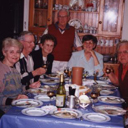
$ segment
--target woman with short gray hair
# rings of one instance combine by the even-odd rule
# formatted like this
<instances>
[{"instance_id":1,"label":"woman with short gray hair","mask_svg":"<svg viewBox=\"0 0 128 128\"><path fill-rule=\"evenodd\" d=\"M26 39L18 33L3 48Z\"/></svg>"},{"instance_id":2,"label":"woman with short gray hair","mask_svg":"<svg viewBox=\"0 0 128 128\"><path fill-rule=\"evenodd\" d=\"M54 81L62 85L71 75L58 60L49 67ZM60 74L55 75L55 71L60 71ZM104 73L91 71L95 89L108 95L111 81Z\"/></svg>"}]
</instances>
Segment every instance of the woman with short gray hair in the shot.
<instances>
[{"instance_id":1,"label":"woman with short gray hair","mask_svg":"<svg viewBox=\"0 0 128 128\"><path fill-rule=\"evenodd\" d=\"M25 95L22 95L23 90L22 88L21 79L20 75L17 70L13 67L15 63L19 60L20 54L22 50L22 44L20 43L15 39L10 38L6 38L2 43L2 50L4 57L3 61L0 62L0 110L1 108L4 112L8 111L13 100L20 99L29 98Z\"/></svg>"}]
</instances>

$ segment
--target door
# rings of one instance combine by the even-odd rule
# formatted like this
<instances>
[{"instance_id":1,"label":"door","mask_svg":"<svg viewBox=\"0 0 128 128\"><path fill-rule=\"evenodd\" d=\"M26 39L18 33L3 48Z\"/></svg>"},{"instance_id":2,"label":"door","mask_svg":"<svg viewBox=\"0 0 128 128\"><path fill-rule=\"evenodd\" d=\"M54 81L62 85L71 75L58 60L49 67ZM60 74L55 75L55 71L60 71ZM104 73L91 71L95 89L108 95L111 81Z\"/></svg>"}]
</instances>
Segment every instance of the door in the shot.
<instances>
[{"instance_id":1,"label":"door","mask_svg":"<svg viewBox=\"0 0 128 128\"><path fill-rule=\"evenodd\" d=\"M118 35L116 36L121 36L122 27L123 17L124 0L101 0L100 9L100 17L98 30L100 31L98 33L101 35L112 35L110 36L114 35L112 36Z\"/></svg>"}]
</instances>

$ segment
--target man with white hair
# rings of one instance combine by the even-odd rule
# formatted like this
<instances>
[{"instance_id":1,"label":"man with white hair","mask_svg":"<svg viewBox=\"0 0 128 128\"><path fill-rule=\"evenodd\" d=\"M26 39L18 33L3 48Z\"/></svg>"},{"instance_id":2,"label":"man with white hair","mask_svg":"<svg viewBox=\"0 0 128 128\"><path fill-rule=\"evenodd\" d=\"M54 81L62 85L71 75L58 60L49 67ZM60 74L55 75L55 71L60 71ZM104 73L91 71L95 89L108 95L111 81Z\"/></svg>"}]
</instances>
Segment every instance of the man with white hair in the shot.
<instances>
[{"instance_id":1,"label":"man with white hair","mask_svg":"<svg viewBox=\"0 0 128 128\"><path fill-rule=\"evenodd\" d=\"M73 49L74 46L76 50L82 50L82 44L75 30L75 28L69 25L68 22L70 18L70 14L68 10L64 9L62 9L58 11L58 15L57 16L58 22L54 23L56 24L49 25L47 29L45 30L43 34L47 34L47 33L51 34L55 36L57 40L57 45L54 49L52 53L54 55L54 59L53 63L52 72L63 71L65 66L66 68L67 66L67 64L71 56Z\"/></svg>"},{"instance_id":2,"label":"man with white hair","mask_svg":"<svg viewBox=\"0 0 128 128\"><path fill-rule=\"evenodd\" d=\"M128 108L128 41L124 41L120 42L117 46L117 50L118 60L120 64L118 70L117 74L115 74L112 72L108 74L105 74L110 77L111 82L118 86L119 86L120 94L121 92L121 96L126 102L126 106L124 107Z\"/></svg>"}]
</instances>

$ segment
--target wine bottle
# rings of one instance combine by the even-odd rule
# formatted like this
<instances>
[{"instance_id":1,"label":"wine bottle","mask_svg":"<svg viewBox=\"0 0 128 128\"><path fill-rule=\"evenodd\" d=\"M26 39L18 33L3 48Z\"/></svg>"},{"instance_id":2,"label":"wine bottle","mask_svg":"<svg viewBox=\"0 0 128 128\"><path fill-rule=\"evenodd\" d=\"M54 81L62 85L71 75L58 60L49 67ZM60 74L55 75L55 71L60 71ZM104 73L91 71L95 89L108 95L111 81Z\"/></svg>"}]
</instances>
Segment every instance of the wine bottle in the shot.
<instances>
[{"instance_id":1,"label":"wine bottle","mask_svg":"<svg viewBox=\"0 0 128 128\"><path fill-rule=\"evenodd\" d=\"M62 73L60 76L60 82L57 90L56 97L56 106L59 108L63 108L65 105L66 91L65 92L64 81L64 76Z\"/></svg>"}]
</instances>

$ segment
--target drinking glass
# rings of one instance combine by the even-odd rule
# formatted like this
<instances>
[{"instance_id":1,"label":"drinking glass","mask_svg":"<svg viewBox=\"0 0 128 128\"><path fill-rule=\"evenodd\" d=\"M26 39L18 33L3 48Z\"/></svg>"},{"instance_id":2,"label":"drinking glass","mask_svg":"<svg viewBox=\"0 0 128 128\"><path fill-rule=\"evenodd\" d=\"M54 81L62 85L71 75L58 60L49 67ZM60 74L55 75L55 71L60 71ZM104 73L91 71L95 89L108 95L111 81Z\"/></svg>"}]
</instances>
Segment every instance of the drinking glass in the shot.
<instances>
[{"instance_id":1,"label":"drinking glass","mask_svg":"<svg viewBox=\"0 0 128 128\"><path fill-rule=\"evenodd\" d=\"M98 77L99 72L94 71L93 73L94 77L94 81L98 80L97 79L97 75Z\"/></svg>"},{"instance_id":2,"label":"drinking glass","mask_svg":"<svg viewBox=\"0 0 128 128\"><path fill-rule=\"evenodd\" d=\"M68 77L69 75L69 67L65 67L64 70L65 75Z\"/></svg>"},{"instance_id":3,"label":"drinking glass","mask_svg":"<svg viewBox=\"0 0 128 128\"><path fill-rule=\"evenodd\" d=\"M89 73L90 72L86 71L84 73L84 78L88 77Z\"/></svg>"},{"instance_id":4,"label":"drinking glass","mask_svg":"<svg viewBox=\"0 0 128 128\"><path fill-rule=\"evenodd\" d=\"M91 90L91 94L90 95L93 101L93 102L97 102L97 97L99 96L100 92L100 91L96 85L93 85Z\"/></svg>"},{"instance_id":5,"label":"drinking glass","mask_svg":"<svg viewBox=\"0 0 128 128\"><path fill-rule=\"evenodd\" d=\"M51 102L52 97L55 96L55 93L53 89L49 89L51 90L48 90L47 94L50 99L50 104L48 105L52 105Z\"/></svg>"},{"instance_id":6,"label":"drinking glass","mask_svg":"<svg viewBox=\"0 0 128 128\"><path fill-rule=\"evenodd\" d=\"M109 74L112 72L114 72L113 67L108 65L107 64L105 71L108 75Z\"/></svg>"},{"instance_id":7,"label":"drinking glass","mask_svg":"<svg viewBox=\"0 0 128 128\"><path fill-rule=\"evenodd\" d=\"M41 66L46 69L47 69L49 64L49 62L48 61L44 61L43 65Z\"/></svg>"}]
</instances>

